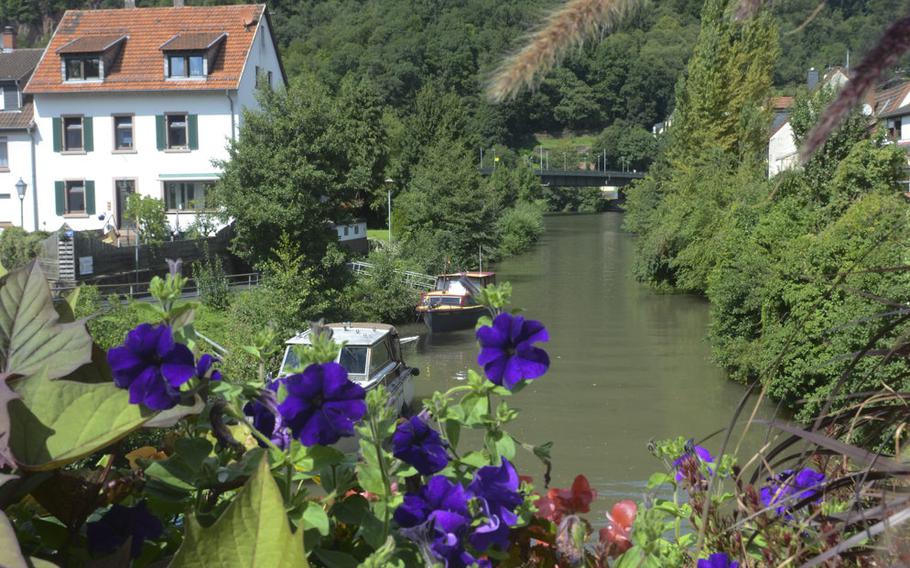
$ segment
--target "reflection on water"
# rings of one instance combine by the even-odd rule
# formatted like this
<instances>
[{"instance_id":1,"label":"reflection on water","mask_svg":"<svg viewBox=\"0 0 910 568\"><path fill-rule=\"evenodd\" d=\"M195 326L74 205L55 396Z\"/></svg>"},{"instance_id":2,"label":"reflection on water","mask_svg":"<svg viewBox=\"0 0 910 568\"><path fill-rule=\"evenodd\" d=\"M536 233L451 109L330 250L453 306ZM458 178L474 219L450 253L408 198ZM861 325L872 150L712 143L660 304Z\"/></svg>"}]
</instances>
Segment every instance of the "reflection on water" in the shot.
<instances>
[{"instance_id":1,"label":"reflection on water","mask_svg":"<svg viewBox=\"0 0 910 568\"><path fill-rule=\"evenodd\" d=\"M513 283L513 305L524 308L528 317L541 320L550 330L551 341L544 345L551 357L551 371L508 402L522 412L509 431L522 441L532 443L553 442L553 485L567 487L577 473L584 473L599 493L595 509L600 517L617 499L641 497L649 475L662 467L646 450L649 440L679 436L700 438L726 426L745 389L731 382L709 360L709 347L704 339L708 322L708 304L701 298L679 295L658 295L634 281L629 272L633 258L633 237L621 231L621 213L547 217L545 235L535 250L497 265L498 281ZM428 335L421 325L403 327L402 336L421 334L418 344L404 352L409 364L422 369L415 386L419 398L463 381L468 368L476 368L477 348L472 331ZM543 466L532 456L523 451L516 459L521 472L542 481ZM721 442L717 436L705 445L715 454Z\"/></svg>"}]
</instances>

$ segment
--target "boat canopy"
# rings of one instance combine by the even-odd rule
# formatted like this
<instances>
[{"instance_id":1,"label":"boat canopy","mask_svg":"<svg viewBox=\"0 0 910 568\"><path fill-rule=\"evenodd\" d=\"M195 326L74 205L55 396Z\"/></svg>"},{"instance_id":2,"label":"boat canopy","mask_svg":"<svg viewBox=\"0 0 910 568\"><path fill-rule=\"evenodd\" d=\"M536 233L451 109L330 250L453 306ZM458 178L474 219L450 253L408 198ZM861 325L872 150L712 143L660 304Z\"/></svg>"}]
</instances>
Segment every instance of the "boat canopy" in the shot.
<instances>
[{"instance_id":1,"label":"boat canopy","mask_svg":"<svg viewBox=\"0 0 910 568\"><path fill-rule=\"evenodd\" d=\"M340 344L368 346L375 344L388 334L397 335L397 332L393 326L384 324L372 323L350 322L346 323L331 323L324 326L331 329L333 333L332 337L335 342ZM286 341L287 345L311 344L311 331L308 330Z\"/></svg>"}]
</instances>

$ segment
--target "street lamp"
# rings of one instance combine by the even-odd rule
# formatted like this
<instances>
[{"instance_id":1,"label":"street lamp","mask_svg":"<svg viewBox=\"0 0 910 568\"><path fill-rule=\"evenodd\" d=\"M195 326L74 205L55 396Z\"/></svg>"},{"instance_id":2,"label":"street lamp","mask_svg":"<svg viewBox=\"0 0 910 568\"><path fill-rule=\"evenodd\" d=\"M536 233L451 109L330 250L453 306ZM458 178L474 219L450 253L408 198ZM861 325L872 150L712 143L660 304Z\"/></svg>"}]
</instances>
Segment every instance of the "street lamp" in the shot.
<instances>
[{"instance_id":1,"label":"street lamp","mask_svg":"<svg viewBox=\"0 0 910 568\"><path fill-rule=\"evenodd\" d=\"M24 230L24 201L27 184L20 178L15 185L16 189L20 202L20 227Z\"/></svg>"},{"instance_id":2,"label":"street lamp","mask_svg":"<svg viewBox=\"0 0 910 568\"><path fill-rule=\"evenodd\" d=\"M385 180L385 183L387 187L388 209L388 240L391 245L392 239L392 219L391 208L392 204L391 197L391 190L394 183L393 179L387 177Z\"/></svg>"}]
</instances>

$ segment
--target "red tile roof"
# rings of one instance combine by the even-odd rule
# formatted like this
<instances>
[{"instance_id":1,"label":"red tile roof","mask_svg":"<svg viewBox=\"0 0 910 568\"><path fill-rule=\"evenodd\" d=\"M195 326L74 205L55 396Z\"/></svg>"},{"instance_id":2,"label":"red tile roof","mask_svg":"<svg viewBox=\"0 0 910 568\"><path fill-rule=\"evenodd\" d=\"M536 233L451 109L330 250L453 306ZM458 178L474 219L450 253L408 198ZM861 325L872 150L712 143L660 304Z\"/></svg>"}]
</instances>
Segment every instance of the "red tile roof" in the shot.
<instances>
[{"instance_id":1,"label":"red tile roof","mask_svg":"<svg viewBox=\"0 0 910 568\"><path fill-rule=\"evenodd\" d=\"M25 93L54 93L132 91L170 91L237 89L258 24L266 13L264 4L252 5L200 6L95 10L69 10L63 16L36 70L25 89ZM227 33L205 80L165 80L162 46L177 36L189 35L195 41L205 33L208 38ZM116 59L105 71L104 81L98 82L65 83L61 74L59 49L76 40L100 45L104 39L128 35Z\"/></svg>"},{"instance_id":2,"label":"red tile roof","mask_svg":"<svg viewBox=\"0 0 910 568\"><path fill-rule=\"evenodd\" d=\"M71 53L95 53L104 51L112 47L118 42L127 38L125 34L116 34L112 35L95 35L78 37L66 43L55 51L58 53L64 54Z\"/></svg>"},{"instance_id":3,"label":"red tile roof","mask_svg":"<svg viewBox=\"0 0 910 568\"><path fill-rule=\"evenodd\" d=\"M194 50L203 50L209 48L222 38L227 36L225 32L202 32L200 33L180 33L174 36L161 46L160 50L167 51Z\"/></svg>"}]
</instances>

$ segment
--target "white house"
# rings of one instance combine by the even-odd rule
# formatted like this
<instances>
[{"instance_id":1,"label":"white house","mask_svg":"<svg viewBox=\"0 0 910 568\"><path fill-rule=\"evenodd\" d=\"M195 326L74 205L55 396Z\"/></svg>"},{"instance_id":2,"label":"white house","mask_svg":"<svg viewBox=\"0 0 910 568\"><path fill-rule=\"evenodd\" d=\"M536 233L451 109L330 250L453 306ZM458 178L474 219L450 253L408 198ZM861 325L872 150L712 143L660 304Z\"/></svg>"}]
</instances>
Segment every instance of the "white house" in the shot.
<instances>
[{"instance_id":1,"label":"white house","mask_svg":"<svg viewBox=\"0 0 910 568\"><path fill-rule=\"evenodd\" d=\"M0 55L0 228L10 226L24 226L29 229L35 226L34 193L30 190L34 185L35 174L32 142L34 134L32 99L21 91L38 63L43 49L14 49L15 33L11 26L2 31L2 51ZM20 200L16 186L20 179L24 190L24 200Z\"/></svg>"},{"instance_id":2,"label":"white house","mask_svg":"<svg viewBox=\"0 0 910 568\"><path fill-rule=\"evenodd\" d=\"M774 118L768 148L768 178L772 177L783 171L791 169L798 164L798 151L789 117L789 110L794 100L790 97L774 97L773 104ZM819 80L818 72L814 68L809 71L807 81L807 86L810 91L814 90L818 84L836 89L841 88L849 79L847 72L842 68L836 67L831 69Z\"/></svg>"},{"instance_id":3,"label":"white house","mask_svg":"<svg viewBox=\"0 0 910 568\"><path fill-rule=\"evenodd\" d=\"M75 230L101 229L110 222L121 228L127 194L135 192L164 200L172 228L187 227L206 206L206 192L221 173L213 161L227 158L226 146L237 134L243 108L257 108L256 86L283 87L287 84L265 5L243 5L188 7L177 5L173 7L66 11L24 92L33 97L37 135L37 229L55 230L65 223Z\"/></svg>"}]
</instances>

